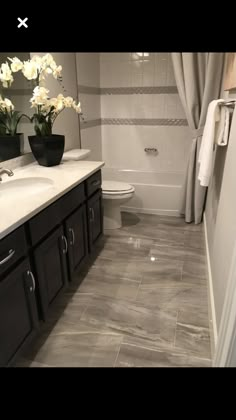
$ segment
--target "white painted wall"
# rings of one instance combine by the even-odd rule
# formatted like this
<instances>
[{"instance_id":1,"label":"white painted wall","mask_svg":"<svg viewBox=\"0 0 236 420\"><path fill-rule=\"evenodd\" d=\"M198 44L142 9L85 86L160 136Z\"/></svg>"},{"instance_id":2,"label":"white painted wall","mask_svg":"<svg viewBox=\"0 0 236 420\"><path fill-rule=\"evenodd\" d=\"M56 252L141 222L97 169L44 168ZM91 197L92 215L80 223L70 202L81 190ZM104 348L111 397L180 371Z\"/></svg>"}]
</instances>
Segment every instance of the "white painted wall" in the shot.
<instances>
[{"instance_id":1,"label":"white painted wall","mask_svg":"<svg viewBox=\"0 0 236 420\"><path fill-rule=\"evenodd\" d=\"M101 118L101 114L100 95L84 93L80 92L79 85L90 87L100 87L100 58L99 53L76 53L77 80L78 84L79 99L81 103L84 121L97 120ZM81 130L81 147L85 149L90 149L91 153L89 157L90 160L102 160L101 124Z\"/></svg>"},{"instance_id":2,"label":"white painted wall","mask_svg":"<svg viewBox=\"0 0 236 420\"><path fill-rule=\"evenodd\" d=\"M236 238L236 196L235 192L236 178L236 112L234 112L228 146L224 148L218 148L213 173L211 184L208 193L206 207L206 221L210 259L214 301L217 329L219 330L223 306L228 279L232 256L234 243Z\"/></svg>"}]
</instances>

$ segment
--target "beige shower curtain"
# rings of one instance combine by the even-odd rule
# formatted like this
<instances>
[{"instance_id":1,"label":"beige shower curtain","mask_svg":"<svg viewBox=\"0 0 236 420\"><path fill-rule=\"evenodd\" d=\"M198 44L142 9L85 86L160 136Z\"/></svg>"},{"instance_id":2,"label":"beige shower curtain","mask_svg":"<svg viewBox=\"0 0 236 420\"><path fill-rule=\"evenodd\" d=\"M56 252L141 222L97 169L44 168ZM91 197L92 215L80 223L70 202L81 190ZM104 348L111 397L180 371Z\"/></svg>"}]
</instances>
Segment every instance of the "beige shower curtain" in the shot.
<instances>
[{"instance_id":1,"label":"beige shower curtain","mask_svg":"<svg viewBox=\"0 0 236 420\"><path fill-rule=\"evenodd\" d=\"M199 165L198 162L198 157L208 106L211 101L220 97L224 66L225 53L194 53L172 53L172 60L174 68L174 72L177 86L181 101L185 111L189 127L192 132L192 142L183 192L182 203L180 213L185 215L185 221L197 224L201 222L203 213L207 187L201 187L198 178Z\"/></svg>"}]
</instances>

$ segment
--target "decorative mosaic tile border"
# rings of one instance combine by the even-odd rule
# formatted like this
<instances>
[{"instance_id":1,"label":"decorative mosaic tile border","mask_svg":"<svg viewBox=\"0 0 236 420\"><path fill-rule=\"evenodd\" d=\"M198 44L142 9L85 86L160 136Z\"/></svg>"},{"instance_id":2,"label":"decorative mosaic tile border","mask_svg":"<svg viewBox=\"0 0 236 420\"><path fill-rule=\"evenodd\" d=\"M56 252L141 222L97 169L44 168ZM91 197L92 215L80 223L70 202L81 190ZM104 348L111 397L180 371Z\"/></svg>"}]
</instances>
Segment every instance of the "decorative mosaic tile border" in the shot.
<instances>
[{"instance_id":1,"label":"decorative mosaic tile border","mask_svg":"<svg viewBox=\"0 0 236 420\"><path fill-rule=\"evenodd\" d=\"M135 87L120 87L114 88L116 87L108 88L100 88L101 92L101 94L105 95L112 94L119 95L140 94L174 94L178 93L177 87L175 86L148 86L142 87L139 86Z\"/></svg>"},{"instance_id":2,"label":"decorative mosaic tile border","mask_svg":"<svg viewBox=\"0 0 236 420\"><path fill-rule=\"evenodd\" d=\"M175 86L149 86L143 87L139 86L135 87L112 87L108 88L108 87L103 88L86 86L82 85L79 85L78 88L79 93L89 94L112 95L119 95L142 94L177 94L178 92L177 87Z\"/></svg>"},{"instance_id":3,"label":"decorative mosaic tile border","mask_svg":"<svg viewBox=\"0 0 236 420\"><path fill-rule=\"evenodd\" d=\"M91 94L100 95L101 93L100 88L98 87L86 86L82 85L78 85L78 92L84 94Z\"/></svg>"},{"instance_id":4,"label":"decorative mosaic tile border","mask_svg":"<svg viewBox=\"0 0 236 420\"><path fill-rule=\"evenodd\" d=\"M90 120L86 122L81 122L80 127L81 125L81 129L84 129L94 127L100 125L131 125L154 126L188 126L187 120L185 119L172 119L144 118L136 119L114 118L101 118L103 119Z\"/></svg>"},{"instance_id":5,"label":"decorative mosaic tile border","mask_svg":"<svg viewBox=\"0 0 236 420\"><path fill-rule=\"evenodd\" d=\"M102 120L102 124L107 125L146 125L151 126L149 125L166 126L187 126L188 124L186 119L172 119L144 118L136 118L132 119L120 118L103 118Z\"/></svg>"},{"instance_id":6,"label":"decorative mosaic tile border","mask_svg":"<svg viewBox=\"0 0 236 420\"><path fill-rule=\"evenodd\" d=\"M100 126L101 125L101 121L103 120L99 119L93 119L95 120L81 121L80 123L80 127L81 131L83 129L91 128L96 126Z\"/></svg>"},{"instance_id":7,"label":"decorative mosaic tile border","mask_svg":"<svg viewBox=\"0 0 236 420\"><path fill-rule=\"evenodd\" d=\"M33 91L34 90L29 88L21 89L9 88L4 90L4 95L7 96L7 95L10 96L32 96Z\"/></svg>"}]
</instances>

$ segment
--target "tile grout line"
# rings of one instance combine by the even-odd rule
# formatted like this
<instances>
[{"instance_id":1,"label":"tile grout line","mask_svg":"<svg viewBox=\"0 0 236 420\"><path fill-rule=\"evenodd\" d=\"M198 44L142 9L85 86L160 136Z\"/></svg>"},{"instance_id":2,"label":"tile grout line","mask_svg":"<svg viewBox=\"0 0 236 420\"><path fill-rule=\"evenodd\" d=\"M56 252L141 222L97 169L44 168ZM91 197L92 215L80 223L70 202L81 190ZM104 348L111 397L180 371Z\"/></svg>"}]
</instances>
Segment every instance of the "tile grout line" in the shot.
<instances>
[{"instance_id":1,"label":"tile grout line","mask_svg":"<svg viewBox=\"0 0 236 420\"><path fill-rule=\"evenodd\" d=\"M119 346L119 349L116 356L113 366L114 368L117 367L116 364L118 357L120 353L121 348L123 341L124 336L122 336L122 338L121 342Z\"/></svg>"},{"instance_id":2,"label":"tile grout line","mask_svg":"<svg viewBox=\"0 0 236 420\"><path fill-rule=\"evenodd\" d=\"M176 321L175 332L174 337L173 348L176 349L176 341L177 327L178 322L179 310L177 312Z\"/></svg>"}]
</instances>

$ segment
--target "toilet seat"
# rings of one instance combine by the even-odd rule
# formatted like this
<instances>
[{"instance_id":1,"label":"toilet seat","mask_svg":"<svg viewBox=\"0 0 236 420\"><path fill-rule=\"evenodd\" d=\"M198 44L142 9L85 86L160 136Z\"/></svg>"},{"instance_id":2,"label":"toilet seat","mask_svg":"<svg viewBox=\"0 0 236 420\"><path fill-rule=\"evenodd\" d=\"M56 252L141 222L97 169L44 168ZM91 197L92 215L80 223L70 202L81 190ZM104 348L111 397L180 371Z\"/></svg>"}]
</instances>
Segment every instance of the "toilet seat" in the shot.
<instances>
[{"instance_id":1,"label":"toilet seat","mask_svg":"<svg viewBox=\"0 0 236 420\"><path fill-rule=\"evenodd\" d=\"M103 181L102 184L102 190L104 194L109 195L118 195L129 194L135 191L135 188L129 184L121 182L113 181Z\"/></svg>"}]
</instances>

